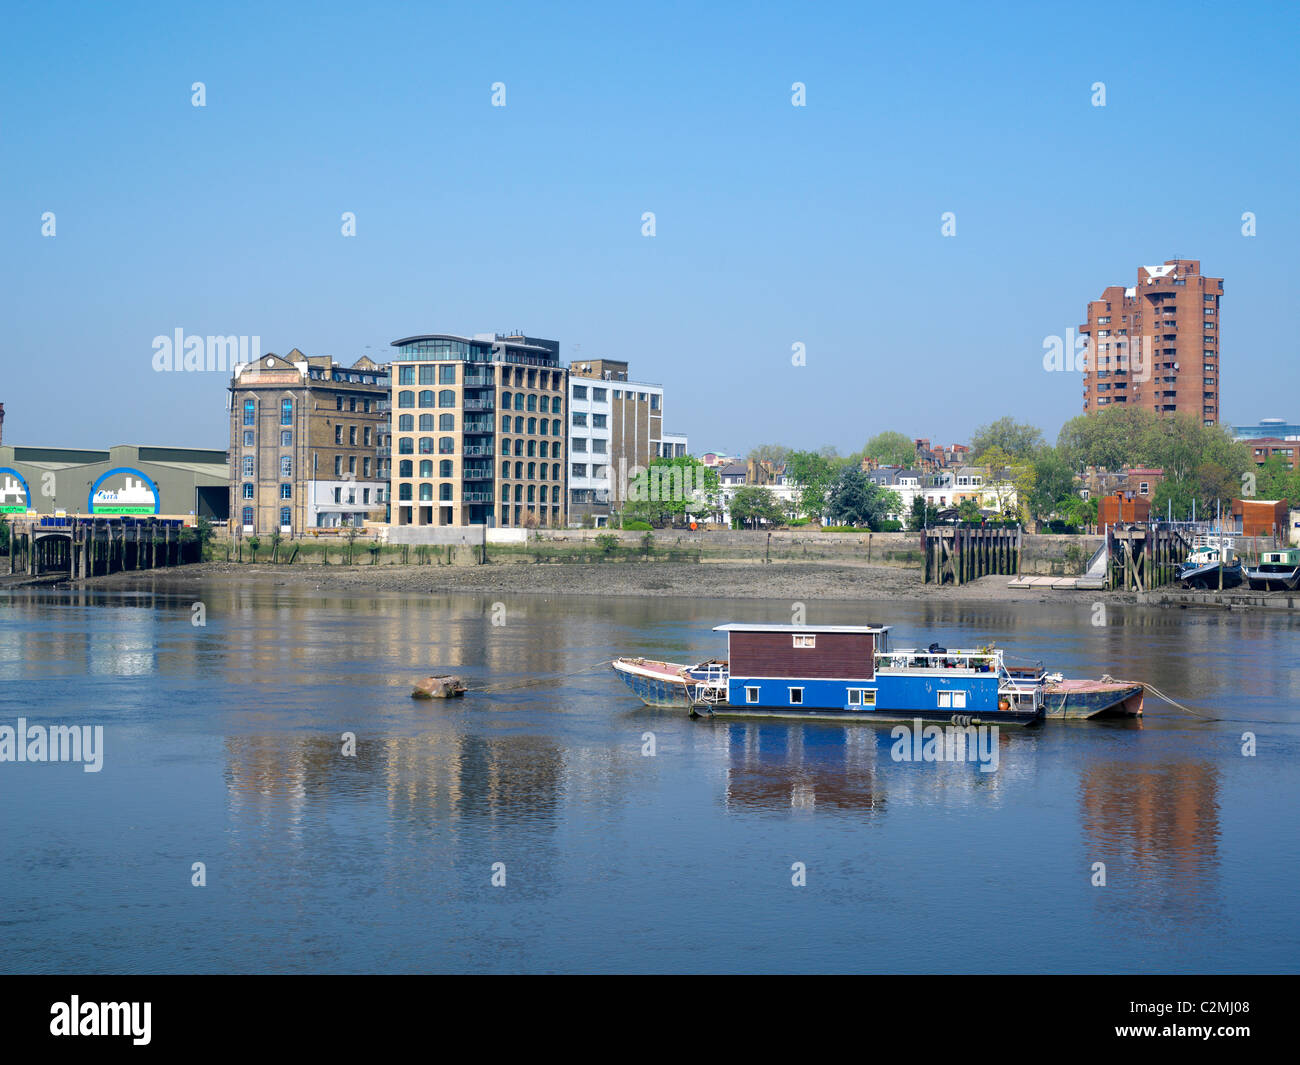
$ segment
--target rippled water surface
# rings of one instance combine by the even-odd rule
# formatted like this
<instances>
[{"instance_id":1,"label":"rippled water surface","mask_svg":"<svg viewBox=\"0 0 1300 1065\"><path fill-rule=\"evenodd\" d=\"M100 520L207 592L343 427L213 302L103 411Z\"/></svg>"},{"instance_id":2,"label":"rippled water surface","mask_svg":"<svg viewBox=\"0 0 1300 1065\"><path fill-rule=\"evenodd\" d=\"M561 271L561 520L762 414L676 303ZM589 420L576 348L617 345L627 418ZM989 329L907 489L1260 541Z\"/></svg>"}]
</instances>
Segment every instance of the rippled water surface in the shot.
<instances>
[{"instance_id":1,"label":"rippled water surface","mask_svg":"<svg viewBox=\"0 0 1300 1065\"><path fill-rule=\"evenodd\" d=\"M516 597L503 617L479 597L345 594L216 582L194 593L101 590L16 594L0 599L0 723L104 725L103 771L67 764L0 763L0 916L4 971L1087 971L1298 971L1300 931L1294 903L1300 856L1295 820L1300 769L1300 622L1289 618L1110 606L1101 626L1088 604L808 604L809 623L891 623L894 646L997 644L1072 675L1145 679L1216 721L1199 720L1151 700L1142 724L1059 723L1001 733L996 773L968 764L894 762L889 727L705 722L642 707L608 670L578 672L621 653L690 660L726 653L716 623L790 620L790 604L755 601ZM471 686L522 685L449 703L411 700L413 680L437 670L458 671ZM207 886L191 887L192 863L205 862ZM356 757L341 754L343 733L356 733ZM792 886L793 863L805 863L807 886ZM204 602L207 625L193 625L193 600ZM1092 885L1095 862L1105 862L1106 887ZM504 863L506 886L492 886L493 863ZM1256 756L1243 755L1244 732L1256 735Z\"/></svg>"}]
</instances>

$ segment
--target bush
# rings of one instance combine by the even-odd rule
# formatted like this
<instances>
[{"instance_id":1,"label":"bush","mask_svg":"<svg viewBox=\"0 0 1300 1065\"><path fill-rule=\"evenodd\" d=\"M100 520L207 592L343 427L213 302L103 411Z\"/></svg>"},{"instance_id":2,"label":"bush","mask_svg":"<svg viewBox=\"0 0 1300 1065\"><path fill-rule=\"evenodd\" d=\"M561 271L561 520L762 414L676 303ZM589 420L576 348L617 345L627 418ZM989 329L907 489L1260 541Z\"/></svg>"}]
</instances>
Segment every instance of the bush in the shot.
<instances>
[{"instance_id":1,"label":"bush","mask_svg":"<svg viewBox=\"0 0 1300 1065\"><path fill-rule=\"evenodd\" d=\"M902 523L896 520L884 520L879 523L879 527L874 531L885 532L899 532L903 531L903 527Z\"/></svg>"},{"instance_id":2,"label":"bush","mask_svg":"<svg viewBox=\"0 0 1300 1065\"><path fill-rule=\"evenodd\" d=\"M653 527L650 523L642 521L627 521L622 524L623 530L636 531L651 531Z\"/></svg>"},{"instance_id":3,"label":"bush","mask_svg":"<svg viewBox=\"0 0 1300 1065\"><path fill-rule=\"evenodd\" d=\"M620 542L619 537L608 533L595 536L595 543L602 553L607 556L611 555L618 549Z\"/></svg>"}]
</instances>

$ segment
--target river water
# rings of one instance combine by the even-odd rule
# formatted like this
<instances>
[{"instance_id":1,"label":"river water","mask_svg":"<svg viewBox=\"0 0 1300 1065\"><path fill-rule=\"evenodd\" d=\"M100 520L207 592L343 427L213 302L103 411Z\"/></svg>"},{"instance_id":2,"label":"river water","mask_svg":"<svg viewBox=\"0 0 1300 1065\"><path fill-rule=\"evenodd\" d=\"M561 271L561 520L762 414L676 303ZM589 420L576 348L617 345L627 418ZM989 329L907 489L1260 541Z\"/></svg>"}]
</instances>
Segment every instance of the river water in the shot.
<instances>
[{"instance_id":1,"label":"river water","mask_svg":"<svg viewBox=\"0 0 1300 1065\"><path fill-rule=\"evenodd\" d=\"M1298 786L1300 782L1300 620L1232 612L1173 611L1083 603L807 603L809 624L891 623L894 646L996 644L1071 675L1145 679L1216 722L1193 717L1149 699L1142 723L1063 723L1000 732L996 772L967 763L894 761L889 727L691 721L681 713L643 708L610 671L578 672L621 653L688 661L726 653L719 622L791 620L787 602L522 596L500 604L475 596L327 593L306 588L217 582L184 592L102 589L16 593L0 598L0 723L103 725L103 769L92 774L71 763L0 762L0 955L4 972L286 972L539 971L1224 972L1300 970ZM523 685L448 702L411 700L413 680L446 669L475 686ZM355 756L343 754L343 733L356 734Z\"/></svg>"}]
</instances>

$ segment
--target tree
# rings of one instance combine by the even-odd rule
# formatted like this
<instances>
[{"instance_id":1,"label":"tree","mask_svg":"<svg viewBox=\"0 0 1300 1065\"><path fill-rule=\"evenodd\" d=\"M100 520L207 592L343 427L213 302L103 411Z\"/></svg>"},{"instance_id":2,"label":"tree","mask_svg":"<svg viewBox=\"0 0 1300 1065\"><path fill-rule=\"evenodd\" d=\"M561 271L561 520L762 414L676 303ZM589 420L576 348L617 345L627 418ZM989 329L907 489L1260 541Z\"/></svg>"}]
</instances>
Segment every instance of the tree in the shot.
<instances>
[{"instance_id":1,"label":"tree","mask_svg":"<svg viewBox=\"0 0 1300 1065\"><path fill-rule=\"evenodd\" d=\"M883 491L860 469L850 467L843 470L829 491L827 502L827 512L833 523L843 525L877 527L885 514Z\"/></svg>"},{"instance_id":2,"label":"tree","mask_svg":"<svg viewBox=\"0 0 1300 1065\"><path fill-rule=\"evenodd\" d=\"M916 459L916 449L913 441L901 433L894 431L882 431L867 441L862 453L865 457L873 459L880 465L910 466Z\"/></svg>"},{"instance_id":3,"label":"tree","mask_svg":"<svg viewBox=\"0 0 1300 1065\"><path fill-rule=\"evenodd\" d=\"M957 513L959 521L969 523L979 523L983 521L984 517L981 506L977 500L970 498L965 498L958 504Z\"/></svg>"},{"instance_id":4,"label":"tree","mask_svg":"<svg viewBox=\"0 0 1300 1065\"><path fill-rule=\"evenodd\" d=\"M888 515L895 514L901 514L903 510L903 505L901 495L897 492L891 489L884 489L881 494L881 500L884 514Z\"/></svg>"},{"instance_id":5,"label":"tree","mask_svg":"<svg viewBox=\"0 0 1300 1065\"><path fill-rule=\"evenodd\" d=\"M1039 429L1027 423L1018 423L1010 417L1003 417L987 425L979 427L972 436L971 447L974 463L985 464L985 453L996 447L1014 459L1029 461L1044 444L1043 434Z\"/></svg>"},{"instance_id":6,"label":"tree","mask_svg":"<svg viewBox=\"0 0 1300 1065\"><path fill-rule=\"evenodd\" d=\"M1007 519L1024 521L1028 512L1028 501L1034 489L1036 477L1034 466L1028 461L1016 460L998 445L992 445L984 451L982 464L987 467L989 480L986 485L994 494L999 512Z\"/></svg>"},{"instance_id":7,"label":"tree","mask_svg":"<svg viewBox=\"0 0 1300 1065\"><path fill-rule=\"evenodd\" d=\"M730 500L729 509L733 524L739 523L742 528L757 528L760 523L779 524L783 522L785 515L780 503L766 487L746 485L738 488Z\"/></svg>"},{"instance_id":8,"label":"tree","mask_svg":"<svg viewBox=\"0 0 1300 1065\"><path fill-rule=\"evenodd\" d=\"M823 454L807 451L791 451L786 458L786 480L799 487L798 506L799 512L810 519L820 519L826 512L827 498L836 476L836 465L832 458Z\"/></svg>"},{"instance_id":9,"label":"tree","mask_svg":"<svg viewBox=\"0 0 1300 1065\"><path fill-rule=\"evenodd\" d=\"M1163 521L1172 514L1173 521L1191 520L1193 500L1197 500L1197 493L1195 485L1183 478L1175 476L1166 476L1156 487L1153 493L1151 503L1152 516ZM1204 510L1198 500L1199 513L1203 516Z\"/></svg>"},{"instance_id":10,"label":"tree","mask_svg":"<svg viewBox=\"0 0 1300 1065\"><path fill-rule=\"evenodd\" d=\"M1029 512L1036 520L1062 514L1063 505L1072 498L1077 498L1074 473L1057 447L1044 446L1034 460L1035 483L1029 497Z\"/></svg>"},{"instance_id":11,"label":"tree","mask_svg":"<svg viewBox=\"0 0 1300 1065\"><path fill-rule=\"evenodd\" d=\"M1255 472L1254 498L1272 500L1286 500L1293 506L1300 505L1300 471L1292 471L1283 455L1271 455Z\"/></svg>"},{"instance_id":12,"label":"tree","mask_svg":"<svg viewBox=\"0 0 1300 1065\"><path fill-rule=\"evenodd\" d=\"M691 514L712 513L718 509L720 497L720 479L716 470L706 467L698 460L688 455L671 458L656 458L630 482L622 515L623 521L644 521L656 527L662 527Z\"/></svg>"},{"instance_id":13,"label":"tree","mask_svg":"<svg viewBox=\"0 0 1300 1065\"><path fill-rule=\"evenodd\" d=\"M774 444L761 444L751 449L747 456L748 460L758 462L769 461L778 466L785 461L790 449L784 445Z\"/></svg>"},{"instance_id":14,"label":"tree","mask_svg":"<svg viewBox=\"0 0 1300 1065\"><path fill-rule=\"evenodd\" d=\"M938 523L938 507L927 502L923 496L918 494L913 500L911 509L907 519L907 526L910 531L919 531L923 529L932 527Z\"/></svg>"}]
</instances>

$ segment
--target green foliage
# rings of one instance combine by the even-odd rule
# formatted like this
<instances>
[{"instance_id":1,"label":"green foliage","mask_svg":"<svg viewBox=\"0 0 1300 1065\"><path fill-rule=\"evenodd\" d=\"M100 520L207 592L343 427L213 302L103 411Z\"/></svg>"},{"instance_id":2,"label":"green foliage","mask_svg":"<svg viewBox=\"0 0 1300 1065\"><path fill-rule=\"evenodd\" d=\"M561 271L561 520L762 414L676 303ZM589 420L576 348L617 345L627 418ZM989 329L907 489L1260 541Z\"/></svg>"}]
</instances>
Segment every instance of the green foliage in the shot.
<instances>
[{"instance_id":1,"label":"green foliage","mask_svg":"<svg viewBox=\"0 0 1300 1065\"><path fill-rule=\"evenodd\" d=\"M1075 486L1075 473L1058 448L1045 446L1038 453L1033 462L1035 482L1028 501L1028 510L1033 517L1041 519L1062 513L1069 500L1078 498Z\"/></svg>"},{"instance_id":2,"label":"green foliage","mask_svg":"<svg viewBox=\"0 0 1300 1065\"><path fill-rule=\"evenodd\" d=\"M881 465L894 465L907 467L914 463L916 456L916 449L913 441L899 432L886 430L877 434L867 441L862 453L866 457L874 459Z\"/></svg>"},{"instance_id":3,"label":"green foliage","mask_svg":"<svg viewBox=\"0 0 1300 1065\"><path fill-rule=\"evenodd\" d=\"M840 475L830 489L827 500L827 513L833 523L840 525L877 527L886 513L883 491L860 469L848 467L841 470Z\"/></svg>"},{"instance_id":4,"label":"green foliage","mask_svg":"<svg viewBox=\"0 0 1300 1065\"><path fill-rule=\"evenodd\" d=\"M967 497L959 503L957 510L958 520L967 523L978 523L982 521L984 516L978 501Z\"/></svg>"},{"instance_id":5,"label":"green foliage","mask_svg":"<svg viewBox=\"0 0 1300 1065\"><path fill-rule=\"evenodd\" d=\"M1255 498L1270 500L1286 500L1293 507L1300 505L1300 470L1294 472L1288 468L1286 459L1280 455L1272 455L1256 471Z\"/></svg>"},{"instance_id":6,"label":"green foliage","mask_svg":"<svg viewBox=\"0 0 1300 1065\"><path fill-rule=\"evenodd\" d=\"M921 494L914 497L911 509L907 519L907 527L909 531L917 531L935 526L938 522L938 507L927 502Z\"/></svg>"},{"instance_id":7,"label":"green foliage","mask_svg":"<svg viewBox=\"0 0 1300 1065\"><path fill-rule=\"evenodd\" d=\"M643 521L634 520L627 521L622 524L623 529L631 531L645 531L654 528L650 523Z\"/></svg>"},{"instance_id":8,"label":"green foliage","mask_svg":"<svg viewBox=\"0 0 1300 1065\"><path fill-rule=\"evenodd\" d=\"M254 535L247 538L246 542L252 554L252 561L256 563L256 557L261 545L260 538Z\"/></svg>"},{"instance_id":9,"label":"green foliage","mask_svg":"<svg viewBox=\"0 0 1300 1065\"><path fill-rule=\"evenodd\" d=\"M903 523L899 521L891 519L884 519L879 524L879 528L875 531L886 532L899 532L903 531Z\"/></svg>"},{"instance_id":10,"label":"green foliage","mask_svg":"<svg viewBox=\"0 0 1300 1065\"><path fill-rule=\"evenodd\" d=\"M1151 499L1152 515L1158 519L1166 519L1171 513L1174 521L1185 521L1191 519L1193 508L1193 500L1197 500L1198 517L1205 517L1205 510L1199 500L1195 485L1188 478L1176 477L1166 477L1156 486Z\"/></svg>"},{"instance_id":11,"label":"green foliage","mask_svg":"<svg viewBox=\"0 0 1300 1065\"><path fill-rule=\"evenodd\" d=\"M642 553L648 557L653 553L654 548L655 538L652 532L646 531L640 540Z\"/></svg>"},{"instance_id":12,"label":"green foliage","mask_svg":"<svg viewBox=\"0 0 1300 1065\"><path fill-rule=\"evenodd\" d=\"M786 458L786 480L799 487L798 506L799 513L813 520L820 519L826 512L827 501L831 487L836 482L837 464L834 457L823 453L807 451L791 451Z\"/></svg>"},{"instance_id":13,"label":"green foliage","mask_svg":"<svg viewBox=\"0 0 1300 1065\"><path fill-rule=\"evenodd\" d=\"M780 503L766 487L746 485L737 488L729 503L729 510L733 523L743 528L757 528L760 523L781 524L785 519L785 513Z\"/></svg>"},{"instance_id":14,"label":"green foliage","mask_svg":"<svg viewBox=\"0 0 1300 1065\"><path fill-rule=\"evenodd\" d=\"M719 507L720 479L716 470L707 467L690 455L672 458L654 458L648 467L634 477L629 485L627 502L622 515L624 521L644 522L654 527L661 527L692 514L711 513Z\"/></svg>"},{"instance_id":15,"label":"green foliage","mask_svg":"<svg viewBox=\"0 0 1300 1065\"><path fill-rule=\"evenodd\" d=\"M4 515L0 515L0 553L8 554L10 549L10 528L8 519Z\"/></svg>"},{"instance_id":16,"label":"green foliage","mask_svg":"<svg viewBox=\"0 0 1300 1065\"><path fill-rule=\"evenodd\" d=\"M1010 417L1003 417L987 425L979 427L972 436L971 445L973 460L976 464L986 464L985 454L995 447L1013 460L1025 462L1033 459L1044 443L1042 431L1027 423L1016 422Z\"/></svg>"},{"instance_id":17,"label":"green foliage","mask_svg":"<svg viewBox=\"0 0 1300 1065\"><path fill-rule=\"evenodd\" d=\"M619 537L609 533L596 535L595 540L596 545L605 556L611 556L618 549L620 542Z\"/></svg>"}]
</instances>

